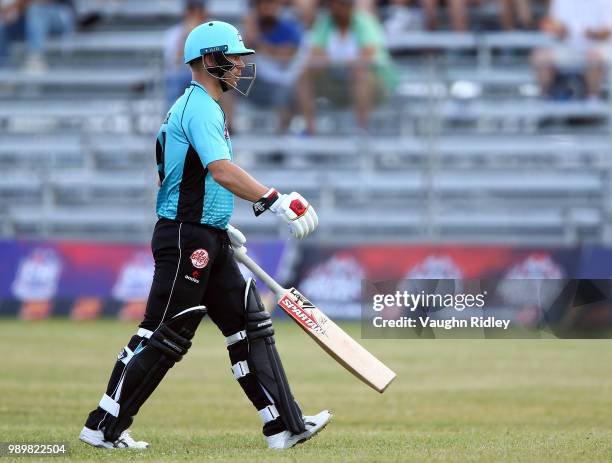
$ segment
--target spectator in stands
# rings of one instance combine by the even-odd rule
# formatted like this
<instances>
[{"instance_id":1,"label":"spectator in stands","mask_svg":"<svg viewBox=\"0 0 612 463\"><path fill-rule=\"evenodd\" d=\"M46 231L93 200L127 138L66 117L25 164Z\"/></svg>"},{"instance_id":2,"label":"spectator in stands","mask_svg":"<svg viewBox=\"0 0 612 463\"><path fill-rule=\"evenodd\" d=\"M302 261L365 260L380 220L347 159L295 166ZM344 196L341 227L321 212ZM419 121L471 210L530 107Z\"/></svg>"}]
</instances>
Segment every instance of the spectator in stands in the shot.
<instances>
[{"instance_id":1,"label":"spectator in stands","mask_svg":"<svg viewBox=\"0 0 612 463\"><path fill-rule=\"evenodd\" d=\"M53 35L61 36L65 46L71 37L75 29L76 14L72 0L21 0L23 5L27 5L26 14L26 36L28 56L25 63L25 68L30 71L35 72L42 72L46 67L43 55L44 49L48 39Z\"/></svg>"},{"instance_id":2,"label":"spectator in stands","mask_svg":"<svg viewBox=\"0 0 612 463\"><path fill-rule=\"evenodd\" d=\"M302 39L302 32L300 24L294 19L281 16L282 4L281 0L252 0L253 12L246 16L244 22L244 33L246 42L250 44L256 49L255 62L257 66L257 77L250 94L250 100L259 106L279 109L280 131L285 132L289 125L292 112L293 101L293 89L298 76L297 64L295 59Z\"/></svg>"},{"instance_id":3,"label":"spectator in stands","mask_svg":"<svg viewBox=\"0 0 612 463\"><path fill-rule=\"evenodd\" d=\"M421 13L415 6L421 6L424 13L427 29L434 30L438 29L439 8L443 5L449 8L450 25L453 30L459 32L464 32L470 29L468 14L468 6L482 6L493 2L498 4L500 21L503 29L508 30L515 30L515 13L521 28L527 29L532 27L533 19L531 4L531 0L378 0L378 7L387 10L386 15L388 22L392 24L391 29L384 27L391 32L398 29L397 25L402 22L407 24L401 28L405 30L415 30L420 20Z\"/></svg>"},{"instance_id":4,"label":"spectator in stands","mask_svg":"<svg viewBox=\"0 0 612 463\"><path fill-rule=\"evenodd\" d=\"M516 30L515 13L518 20L518 24L521 29L531 29L533 25L533 17L532 8L530 0L500 0L500 17L501 25L504 30Z\"/></svg>"},{"instance_id":5,"label":"spectator in stands","mask_svg":"<svg viewBox=\"0 0 612 463\"><path fill-rule=\"evenodd\" d=\"M379 2L379 7L381 15L383 19L383 25L387 34L394 34L411 31L419 31L424 29L424 19L422 11L419 7L419 0L387 0Z\"/></svg>"},{"instance_id":6,"label":"spectator in stands","mask_svg":"<svg viewBox=\"0 0 612 463\"><path fill-rule=\"evenodd\" d=\"M9 48L12 42L24 40L25 35L25 27L24 2L20 0L8 0L4 1L0 0L0 67L5 64L9 55Z\"/></svg>"},{"instance_id":7,"label":"spectator in stands","mask_svg":"<svg viewBox=\"0 0 612 463\"><path fill-rule=\"evenodd\" d=\"M482 0L446 0L449 10L451 26L454 31L461 32L468 31L469 27L467 4L480 4ZM440 0L421 0L423 6L426 19L427 28L430 30L434 30L438 29L438 23Z\"/></svg>"},{"instance_id":8,"label":"spectator in stands","mask_svg":"<svg viewBox=\"0 0 612 463\"><path fill-rule=\"evenodd\" d=\"M544 94L548 95L557 72L579 72L584 75L586 83L587 97L592 100L597 99L600 93L605 70L606 51L609 51L612 34L612 8L609 0L551 0L549 13L547 17L542 20L541 29L558 39L558 44L550 48L537 49L532 56L532 63L535 69Z\"/></svg>"},{"instance_id":9,"label":"spectator in stands","mask_svg":"<svg viewBox=\"0 0 612 463\"><path fill-rule=\"evenodd\" d=\"M310 35L311 45L308 60L297 87L299 100L306 121L308 133L315 133L315 96L324 96L335 106L345 106L354 100L358 126L363 132L367 130L369 114L373 103L382 100L393 88L396 82L396 75L388 52L384 46L384 39L381 26L377 18L365 11L355 8L355 0L330 0L328 10L316 20Z\"/></svg>"},{"instance_id":10,"label":"spectator in stands","mask_svg":"<svg viewBox=\"0 0 612 463\"><path fill-rule=\"evenodd\" d=\"M296 16L301 22L306 29L310 29L314 23L317 17L319 11L319 7L323 6L328 0L281 0L287 6L291 6L291 9L295 12ZM355 0L355 6L372 14L376 14L377 0Z\"/></svg>"},{"instance_id":11,"label":"spectator in stands","mask_svg":"<svg viewBox=\"0 0 612 463\"><path fill-rule=\"evenodd\" d=\"M319 0L290 0L290 5L295 12L296 16L301 22L304 27L308 29L312 27L316 18L319 4Z\"/></svg>"},{"instance_id":12,"label":"spectator in stands","mask_svg":"<svg viewBox=\"0 0 612 463\"><path fill-rule=\"evenodd\" d=\"M448 7L449 11L451 28L455 31L460 32L464 32L470 29L468 10L469 5L478 6L483 6L489 1L494 1L499 4L499 12L502 28L509 30L515 29L515 24L514 13L516 12L521 28L530 28L533 21L532 11L530 0L442 0ZM438 29L438 24L439 8L441 0L421 0L425 13L428 29L433 30Z\"/></svg>"},{"instance_id":13,"label":"spectator in stands","mask_svg":"<svg viewBox=\"0 0 612 463\"><path fill-rule=\"evenodd\" d=\"M184 0L184 15L182 21L168 30L165 36L164 56L165 64L166 96L168 104L171 104L181 95L190 84L192 75L189 67L184 65L183 58L185 41L191 30L207 20L206 3L202 0Z\"/></svg>"}]
</instances>

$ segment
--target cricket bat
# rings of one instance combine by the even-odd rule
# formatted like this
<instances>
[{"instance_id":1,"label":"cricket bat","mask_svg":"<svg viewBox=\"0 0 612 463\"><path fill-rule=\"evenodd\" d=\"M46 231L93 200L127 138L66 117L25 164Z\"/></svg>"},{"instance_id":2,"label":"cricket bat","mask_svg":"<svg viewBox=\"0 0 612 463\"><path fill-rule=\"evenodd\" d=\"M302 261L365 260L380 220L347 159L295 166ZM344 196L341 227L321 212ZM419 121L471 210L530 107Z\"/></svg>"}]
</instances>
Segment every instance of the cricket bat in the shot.
<instances>
[{"instance_id":1,"label":"cricket bat","mask_svg":"<svg viewBox=\"0 0 612 463\"><path fill-rule=\"evenodd\" d=\"M275 295L277 299L277 305L285 312L316 342L333 358L359 379L382 394L396 376L394 372L363 347L330 319L295 288L283 288L255 262L247 255L244 247L234 247L234 258L243 264L264 283Z\"/></svg>"}]
</instances>

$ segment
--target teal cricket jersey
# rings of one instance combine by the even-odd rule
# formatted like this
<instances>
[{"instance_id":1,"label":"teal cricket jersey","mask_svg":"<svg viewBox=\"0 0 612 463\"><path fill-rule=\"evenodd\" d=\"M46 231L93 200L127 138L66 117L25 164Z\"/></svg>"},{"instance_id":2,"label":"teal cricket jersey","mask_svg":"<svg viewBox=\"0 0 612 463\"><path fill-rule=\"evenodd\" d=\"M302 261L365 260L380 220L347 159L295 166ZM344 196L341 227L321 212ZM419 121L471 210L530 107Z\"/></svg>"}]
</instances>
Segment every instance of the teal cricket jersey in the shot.
<instances>
[{"instance_id":1,"label":"teal cricket jersey","mask_svg":"<svg viewBox=\"0 0 612 463\"><path fill-rule=\"evenodd\" d=\"M226 229L234 208L234 197L232 193L217 183L208 170L208 164L217 160L232 160L232 150L230 138L225 122L225 116L220 106L199 83L193 82L171 108L158 134L156 154L158 171L161 183L158 193L156 210L159 218L166 218L183 222L200 223L222 229Z\"/></svg>"}]
</instances>

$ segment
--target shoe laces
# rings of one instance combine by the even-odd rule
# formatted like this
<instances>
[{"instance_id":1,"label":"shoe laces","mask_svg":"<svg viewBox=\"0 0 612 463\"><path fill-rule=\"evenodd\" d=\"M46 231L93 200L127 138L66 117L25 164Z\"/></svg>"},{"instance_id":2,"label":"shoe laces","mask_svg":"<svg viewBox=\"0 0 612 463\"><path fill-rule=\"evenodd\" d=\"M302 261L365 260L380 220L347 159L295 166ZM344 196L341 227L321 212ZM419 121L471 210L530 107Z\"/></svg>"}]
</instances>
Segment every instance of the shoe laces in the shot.
<instances>
[{"instance_id":1,"label":"shoe laces","mask_svg":"<svg viewBox=\"0 0 612 463\"><path fill-rule=\"evenodd\" d=\"M123 440L126 443L131 446L136 444L136 442L131 436L129 431L127 430L126 430L122 432L119 438L119 440Z\"/></svg>"},{"instance_id":2,"label":"shoe laces","mask_svg":"<svg viewBox=\"0 0 612 463\"><path fill-rule=\"evenodd\" d=\"M308 416L302 415L302 419L305 425L308 425L313 426L317 424L311 420L312 417Z\"/></svg>"}]
</instances>

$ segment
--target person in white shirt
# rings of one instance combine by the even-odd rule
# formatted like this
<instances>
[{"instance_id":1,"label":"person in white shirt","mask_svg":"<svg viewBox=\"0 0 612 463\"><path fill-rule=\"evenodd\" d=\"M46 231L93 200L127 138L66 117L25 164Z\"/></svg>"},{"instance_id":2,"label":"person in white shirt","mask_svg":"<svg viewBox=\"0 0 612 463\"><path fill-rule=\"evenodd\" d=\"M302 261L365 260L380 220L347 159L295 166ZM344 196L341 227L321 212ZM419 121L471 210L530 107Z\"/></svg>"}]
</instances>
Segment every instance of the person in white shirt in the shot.
<instances>
[{"instance_id":1,"label":"person in white shirt","mask_svg":"<svg viewBox=\"0 0 612 463\"><path fill-rule=\"evenodd\" d=\"M558 41L557 45L547 48L541 48L534 51L531 59L536 71L542 89L545 94L549 91L557 71L584 71L588 97L593 100L599 96L605 72L606 59L609 55L612 35L612 2L608 0L551 0L549 15L542 20L541 29L555 37Z\"/></svg>"},{"instance_id":2,"label":"person in white shirt","mask_svg":"<svg viewBox=\"0 0 612 463\"><path fill-rule=\"evenodd\" d=\"M184 14L181 22L175 25L166 31L164 39L164 52L166 95L167 102L169 106L181 95L190 84L192 76L189 68L184 65L183 58L183 53L185 41L189 33L196 27L207 19L206 2L203 0L183 0Z\"/></svg>"}]
</instances>

